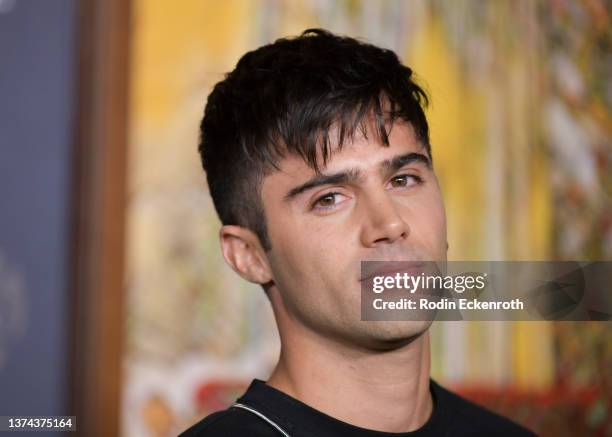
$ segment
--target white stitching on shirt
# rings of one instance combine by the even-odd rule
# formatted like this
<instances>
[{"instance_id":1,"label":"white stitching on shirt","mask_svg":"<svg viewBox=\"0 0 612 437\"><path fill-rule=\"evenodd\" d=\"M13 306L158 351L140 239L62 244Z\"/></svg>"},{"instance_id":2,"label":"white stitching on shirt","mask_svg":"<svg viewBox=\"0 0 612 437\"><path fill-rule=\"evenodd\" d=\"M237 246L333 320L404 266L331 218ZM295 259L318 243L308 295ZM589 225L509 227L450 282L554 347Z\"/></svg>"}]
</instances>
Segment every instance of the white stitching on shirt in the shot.
<instances>
[{"instance_id":1,"label":"white stitching on shirt","mask_svg":"<svg viewBox=\"0 0 612 437\"><path fill-rule=\"evenodd\" d=\"M231 406L233 407L240 408L253 414L265 421L286 437L290 437L290 435L286 432L277 424L262 413L247 405L240 403L236 403Z\"/></svg>"}]
</instances>

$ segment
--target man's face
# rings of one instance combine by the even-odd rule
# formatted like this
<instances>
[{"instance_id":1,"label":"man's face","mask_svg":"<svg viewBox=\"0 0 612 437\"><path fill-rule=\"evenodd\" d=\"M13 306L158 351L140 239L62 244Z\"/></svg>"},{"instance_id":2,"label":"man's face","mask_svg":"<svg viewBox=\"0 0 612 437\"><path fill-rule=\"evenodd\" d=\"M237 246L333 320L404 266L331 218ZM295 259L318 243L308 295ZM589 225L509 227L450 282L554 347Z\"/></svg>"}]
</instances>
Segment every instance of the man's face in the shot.
<instances>
[{"instance_id":1,"label":"man's face","mask_svg":"<svg viewBox=\"0 0 612 437\"><path fill-rule=\"evenodd\" d=\"M291 320L322 336L367 347L385 348L410 339L426 330L431 323L426 321L394 322L361 322L361 305L360 262L368 260L385 261L446 260L446 224L442 196L425 148L417 141L410 125L398 120L394 123L389 136L389 148L383 145L369 123L367 139L359 134L340 150L335 150L319 176L300 157L288 156L279 163L280 170L265 177L262 186L262 198L271 246L267 254L278 296L272 299L274 305L283 305Z\"/></svg>"}]
</instances>

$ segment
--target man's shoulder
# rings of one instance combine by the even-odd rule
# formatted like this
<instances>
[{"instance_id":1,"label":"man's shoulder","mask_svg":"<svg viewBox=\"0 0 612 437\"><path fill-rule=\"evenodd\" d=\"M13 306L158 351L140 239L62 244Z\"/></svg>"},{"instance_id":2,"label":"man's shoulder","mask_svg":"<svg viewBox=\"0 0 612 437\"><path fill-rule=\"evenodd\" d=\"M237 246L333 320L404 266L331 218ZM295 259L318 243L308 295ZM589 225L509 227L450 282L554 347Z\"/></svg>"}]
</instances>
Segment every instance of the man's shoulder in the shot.
<instances>
[{"instance_id":1,"label":"man's shoulder","mask_svg":"<svg viewBox=\"0 0 612 437\"><path fill-rule=\"evenodd\" d=\"M277 437L279 434L267 423L253 414L243 410L235 408L230 408L214 413L204 418L179 435L179 437L231 437L242 436L265 437Z\"/></svg>"},{"instance_id":2,"label":"man's shoulder","mask_svg":"<svg viewBox=\"0 0 612 437\"><path fill-rule=\"evenodd\" d=\"M533 432L511 420L488 409L470 401L434 383L436 396L443 397L443 402L449 410L452 420L461 423L461 428L469 428L474 435L486 435L528 437L532 437L537 436Z\"/></svg>"}]
</instances>

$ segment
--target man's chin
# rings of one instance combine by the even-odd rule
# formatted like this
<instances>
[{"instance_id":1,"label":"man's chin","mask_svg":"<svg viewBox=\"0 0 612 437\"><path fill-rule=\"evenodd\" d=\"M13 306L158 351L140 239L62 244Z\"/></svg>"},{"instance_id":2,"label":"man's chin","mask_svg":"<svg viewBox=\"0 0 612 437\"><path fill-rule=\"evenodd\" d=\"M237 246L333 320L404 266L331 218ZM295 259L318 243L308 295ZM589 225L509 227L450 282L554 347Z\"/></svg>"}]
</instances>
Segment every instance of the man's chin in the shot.
<instances>
[{"instance_id":1,"label":"man's chin","mask_svg":"<svg viewBox=\"0 0 612 437\"><path fill-rule=\"evenodd\" d=\"M427 332L433 321L425 320L422 321L376 321L362 322L367 324L367 333L365 336L370 348L381 350L393 350L407 345L418 339Z\"/></svg>"}]
</instances>

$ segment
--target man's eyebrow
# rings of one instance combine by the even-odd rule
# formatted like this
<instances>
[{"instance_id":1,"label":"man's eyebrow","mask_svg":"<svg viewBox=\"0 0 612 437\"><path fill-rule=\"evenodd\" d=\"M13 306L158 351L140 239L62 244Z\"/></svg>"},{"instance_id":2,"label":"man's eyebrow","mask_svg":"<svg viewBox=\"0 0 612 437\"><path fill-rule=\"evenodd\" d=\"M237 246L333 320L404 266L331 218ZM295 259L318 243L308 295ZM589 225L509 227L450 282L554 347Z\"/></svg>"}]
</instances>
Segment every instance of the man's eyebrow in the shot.
<instances>
[{"instance_id":1,"label":"man's eyebrow","mask_svg":"<svg viewBox=\"0 0 612 437\"><path fill-rule=\"evenodd\" d=\"M352 182L356 182L362 179L362 176L359 170L355 169L350 169L348 170L326 175L327 174L321 174L316 176L302 184L292 189L284 196L284 200L287 201L306 191L320 186L327 185L343 184Z\"/></svg>"},{"instance_id":2,"label":"man's eyebrow","mask_svg":"<svg viewBox=\"0 0 612 437\"><path fill-rule=\"evenodd\" d=\"M431 164L431 160L424 154L415 152L411 152L404 155L397 156L388 160L382 161L381 167L384 172L393 172L398 170L402 167L410 163L415 162L419 162L423 164L430 169L432 168Z\"/></svg>"},{"instance_id":3,"label":"man's eyebrow","mask_svg":"<svg viewBox=\"0 0 612 437\"><path fill-rule=\"evenodd\" d=\"M359 170L355 169L351 169L331 174L320 174L300 185L291 189L284 197L284 201L289 201L304 192L320 186L327 185L343 184L362 180L362 176ZM398 156L381 162L380 166L383 172L393 172L412 162L420 162L431 169L431 161L426 155L416 152L412 152L407 154Z\"/></svg>"}]
</instances>

